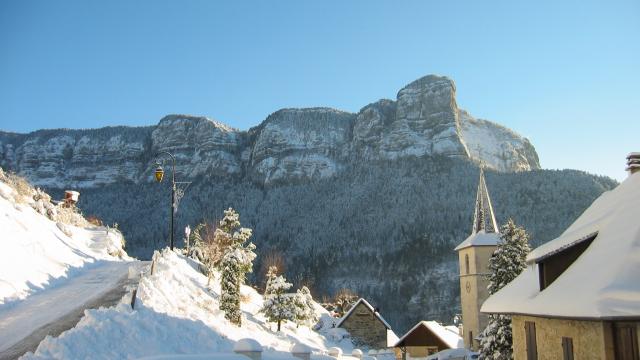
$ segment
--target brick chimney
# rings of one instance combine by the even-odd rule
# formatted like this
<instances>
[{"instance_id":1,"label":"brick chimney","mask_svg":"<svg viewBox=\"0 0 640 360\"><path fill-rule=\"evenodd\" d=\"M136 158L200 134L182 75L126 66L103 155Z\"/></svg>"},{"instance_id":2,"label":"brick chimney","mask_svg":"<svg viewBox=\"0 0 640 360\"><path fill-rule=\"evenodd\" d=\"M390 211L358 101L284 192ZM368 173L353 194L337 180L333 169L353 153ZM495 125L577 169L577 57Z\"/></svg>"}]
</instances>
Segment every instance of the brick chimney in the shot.
<instances>
[{"instance_id":1,"label":"brick chimney","mask_svg":"<svg viewBox=\"0 0 640 360\"><path fill-rule=\"evenodd\" d=\"M640 152L633 152L627 155L627 166L626 170L631 174L635 174L636 172L640 171Z\"/></svg>"}]
</instances>

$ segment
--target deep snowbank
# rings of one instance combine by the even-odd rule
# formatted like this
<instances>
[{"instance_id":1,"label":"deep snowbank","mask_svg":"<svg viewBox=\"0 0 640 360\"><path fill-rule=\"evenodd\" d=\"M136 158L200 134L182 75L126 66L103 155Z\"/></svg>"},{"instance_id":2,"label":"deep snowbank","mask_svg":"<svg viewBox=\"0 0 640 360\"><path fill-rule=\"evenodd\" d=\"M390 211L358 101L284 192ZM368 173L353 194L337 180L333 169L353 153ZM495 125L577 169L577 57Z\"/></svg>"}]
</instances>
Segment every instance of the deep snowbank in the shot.
<instances>
[{"instance_id":1,"label":"deep snowbank","mask_svg":"<svg viewBox=\"0 0 640 360\"><path fill-rule=\"evenodd\" d=\"M3 249L0 253L0 309L24 298L37 291L51 287L78 274L102 260L116 261L129 258L123 250L123 241L122 234L115 230L91 225L80 215L53 205L48 195L41 191L34 189L23 180L6 174L0 168L0 245Z\"/></svg>"},{"instance_id":2,"label":"deep snowbank","mask_svg":"<svg viewBox=\"0 0 640 360\"><path fill-rule=\"evenodd\" d=\"M58 338L47 337L40 345L35 354L26 354L25 359L63 358L86 359L134 359L142 357L166 354L192 354L231 353L235 342L243 338L253 338L263 346L265 356L286 355L293 344L302 343L320 353L335 345L349 354L354 347L343 329L332 328L333 320L321 306L315 306L322 325L317 331L288 322L283 324L281 333L276 332L274 324L267 322L263 315L259 313L263 299L253 288L244 285L241 290L243 319L242 327L237 327L225 319L223 313L218 309L220 292L217 274L211 288L207 288L207 278L198 271L196 262L166 249L155 254L154 274L145 274L140 282L137 293L135 310L123 303L114 308L85 311L85 316L76 327L64 333Z\"/></svg>"}]
</instances>

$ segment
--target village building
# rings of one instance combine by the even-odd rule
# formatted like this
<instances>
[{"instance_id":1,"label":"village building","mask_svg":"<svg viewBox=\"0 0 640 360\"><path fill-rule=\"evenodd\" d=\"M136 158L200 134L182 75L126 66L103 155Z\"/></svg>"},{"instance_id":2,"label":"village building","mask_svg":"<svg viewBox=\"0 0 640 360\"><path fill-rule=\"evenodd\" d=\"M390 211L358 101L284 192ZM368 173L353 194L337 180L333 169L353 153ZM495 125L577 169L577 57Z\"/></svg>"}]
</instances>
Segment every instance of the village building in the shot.
<instances>
[{"instance_id":1,"label":"village building","mask_svg":"<svg viewBox=\"0 0 640 360\"><path fill-rule=\"evenodd\" d=\"M603 194L559 237L533 250L527 257L528 266L517 278L489 298L481 308L484 313L512 315L513 348L515 360L526 359L640 359L640 237L640 157L639 153L629 155L629 169L633 173L615 189Z\"/></svg>"},{"instance_id":2,"label":"village building","mask_svg":"<svg viewBox=\"0 0 640 360\"><path fill-rule=\"evenodd\" d=\"M487 276L489 272L488 268L489 260L496 248L500 237L499 231L486 184L483 171L481 167L475 205L474 217L471 235L454 249L458 252L459 262L460 293L462 316L462 335L465 347L474 350L479 348L479 336L488 323L488 316L480 312L481 305L488 297L488 281Z\"/></svg>"},{"instance_id":3,"label":"village building","mask_svg":"<svg viewBox=\"0 0 640 360\"><path fill-rule=\"evenodd\" d=\"M421 321L400 338L394 347L399 358L405 359L410 358L423 358L447 349L464 348L464 343L462 337L460 337L458 327L454 326L444 326L435 321Z\"/></svg>"},{"instance_id":4,"label":"village building","mask_svg":"<svg viewBox=\"0 0 640 360\"><path fill-rule=\"evenodd\" d=\"M360 298L341 319L335 327L343 328L349 332L355 345L369 348L370 349L386 349L394 346L398 339L391 327L384 318L380 315L379 311L372 306L364 299Z\"/></svg>"}]
</instances>

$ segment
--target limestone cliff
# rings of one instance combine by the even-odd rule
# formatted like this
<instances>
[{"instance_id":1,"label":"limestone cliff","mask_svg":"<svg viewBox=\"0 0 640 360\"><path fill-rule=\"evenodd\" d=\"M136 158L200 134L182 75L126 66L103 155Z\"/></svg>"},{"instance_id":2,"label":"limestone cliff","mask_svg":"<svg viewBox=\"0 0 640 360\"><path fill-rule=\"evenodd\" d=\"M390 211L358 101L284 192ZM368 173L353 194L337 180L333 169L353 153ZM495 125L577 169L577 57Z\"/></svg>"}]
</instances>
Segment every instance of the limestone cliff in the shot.
<instances>
[{"instance_id":1,"label":"limestone cliff","mask_svg":"<svg viewBox=\"0 0 640 360\"><path fill-rule=\"evenodd\" d=\"M540 168L536 151L527 139L504 127L488 121L476 119L457 106L455 83L446 77L428 75L409 84L398 92L396 100L380 100L364 107L356 114L328 108L282 109L270 115L258 126L247 131L239 131L209 118L185 115L168 115L155 126L143 127L111 127L87 130L41 130L26 134L0 133L0 166L24 175L37 185L53 187L92 187L125 181L133 182L150 181L156 153L169 150L178 159L177 170L183 178L214 177L249 178L258 184L269 185L334 177L349 163L438 155L467 158L499 171L521 171Z\"/></svg>"}]
</instances>

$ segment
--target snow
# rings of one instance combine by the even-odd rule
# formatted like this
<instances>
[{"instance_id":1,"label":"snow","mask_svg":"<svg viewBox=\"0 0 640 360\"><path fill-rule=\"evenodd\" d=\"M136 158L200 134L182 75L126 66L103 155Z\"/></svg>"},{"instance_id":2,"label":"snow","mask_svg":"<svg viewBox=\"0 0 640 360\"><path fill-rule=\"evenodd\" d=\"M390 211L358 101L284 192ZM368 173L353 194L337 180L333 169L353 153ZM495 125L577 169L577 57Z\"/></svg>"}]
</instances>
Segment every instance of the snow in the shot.
<instances>
[{"instance_id":1,"label":"snow","mask_svg":"<svg viewBox=\"0 0 640 360\"><path fill-rule=\"evenodd\" d=\"M460 135L471 159L482 163L486 166L501 171L527 171L537 167L539 165L530 163L527 154L526 140L517 133L498 124L485 120L475 118L465 111L460 109L458 112L460 127Z\"/></svg>"},{"instance_id":2,"label":"snow","mask_svg":"<svg viewBox=\"0 0 640 360\"><path fill-rule=\"evenodd\" d=\"M345 353L351 353L353 346L345 329L332 328L333 320L323 308L316 304L316 312L321 318L321 325L317 331L289 322L283 323L281 332L275 332L275 325L269 322L259 311L263 305L263 297L252 288L244 285L241 289L241 308L243 315L242 327L237 327L224 318L224 313L219 310L220 289L219 284L219 274L215 273L211 288L207 288L207 277L196 270L196 262L166 249L156 255L154 275L145 274L139 283L135 311L127 304L121 304L114 308L87 311L76 327L63 333L59 338L48 337L40 345L35 353L26 355L24 359L46 359L53 358L134 359L151 356L172 355L164 358L174 358L172 354L232 354L234 345L238 340L249 338L256 340L262 347L264 358L286 357L293 345L299 343L309 346L316 353L326 353L330 347L341 347Z\"/></svg>"},{"instance_id":3,"label":"snow","mask_svg":"<svg viewBox=\"0 0 640 360\"><path fill-rule=\"evenodd\" d=\"M52 221L47 213L57 212L59 218L61 209L52 206L47 195L26 185L16 185L8 179L0 168L0 226L2 237L0 241L3 250L0 254L0 337L0 351L4 351L28 336L36 330L57 320L61 317L108 292L130 274L131 259L122 251L122 236L119 231L93 226L80 217L71 218L89 227L76 226L66 223Z\"/></svg>"},{"instance_id":4,"label":"snow","mask_svg":"<svg viewBox=\"0 0 640 360\"><path fill-rule=\"evenodd\" d=\"M259 352L263 351L261 346L256 340L248 338L244 338L246 339L241 339L235 343L234 347L233 348L234 352Z\"/></svg>"},{"instance_id":5,"label":"snow","mask_svg":"<svg viewBox=\"0 0 640 360\"><path fill-rule=\"evenodd\" d=\"M3 181L0 181L0 229L2 229L0 241L2 248L0 255L0 310L39 291L54 287L92 267L97 266L100 261L118 261L129 258L122 252L122 236L119 232L101 227L80 227L53 221L35 209L39 208L46 212L42 200L37 201L26 196L22 197L13 188ZM122 258L111 254L121 253Z\"/></svg>"},{"instance_id":6,"label":"snow","mask_svg":"<svg viewBox=\"0 0 640 360\"><path fill-rule=\"evenodd\" d=\"M463 339L459 335L458 328L454 326L444 326L435 321L421 321L412 328L395 343L393 347L398 347L402 341L419 327L422 326L426 327L429 330L449 347L453 349L458 348L464 348L464 343Z\"/></svg>"},{"instance_id":7,"label":"snow","mask_svg":"<svg viewBox=\"0 0 640 360\"><path fill-rule=\"evenodd\" d=\"M449 359L453 360L468 359L478 359L478 353L470 351L470 350L462 348L457 348L455 349L447 349L427 357L426 360L445 360Z\"/></svg>"},{"instance_id":8,"label":"snow","mask_svg":"<svg viewBox=\"0 0 640 360\"><path fill-rule=\"evenodd\" d=\"M486 313L525 314L574 318L611 319L640 316L640 282L637 277L640 272L640 192L640 174L636 173L630 176L615 189L603 194L558 238L533 250L527 258L528 264L527 269L512 282L488 299L483 305L481 310ZM597 235L591 244L573 264L543 291L539 291L537 261L597 232Z\"/></svg>"},{"instance_id":9,"label":"snow","mask_svg":"<svg viewBox=\"0 0 640 360\"><path fill-rule=\"evenodd\" d=\"M311 353L312 351L312 349L308 346L304 344L300 343L296 343L290 348L291 353Z\"/></svg>"},{"instance_id":10,"label":"snow","mask_svg":"<svg viewBox=\"0 0 640 360\"><path fill-rule=\"evenodd\" d=\"M28 336L36 330L57 320L62 316L82 306L92 299L98 298L103 294L116 287L121 279L128 277L131 262L102 261L89 269L83 269L81 274L73 278L73 281L68 281L50 289L36 293L19 302L0 308L0 351L4 351Z\"/></svg>"},{"instance_id":11,"label":"snow","mask_svg":"<svg viewBox=\"0 0 640 360\"><path fill-rule=\"evenodd\" d=\"M480 231L471 235L456 247L454 250L458 251L471 246L496 246L500 238L500 233L487 233L483 230Z\"/></svg>"}]
</instances>

